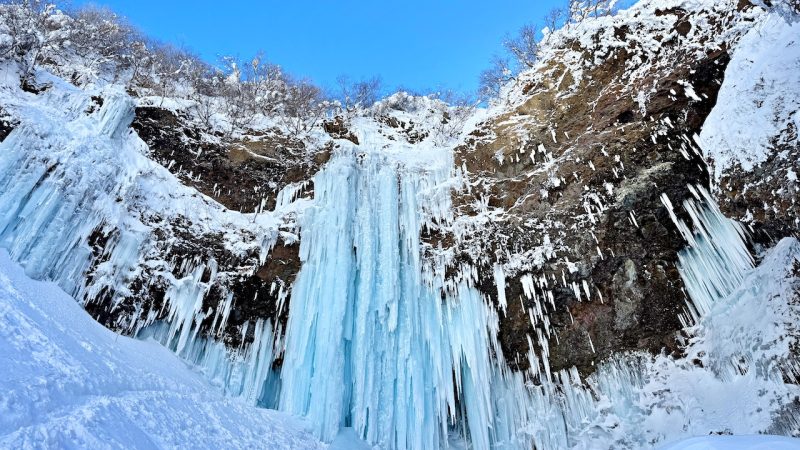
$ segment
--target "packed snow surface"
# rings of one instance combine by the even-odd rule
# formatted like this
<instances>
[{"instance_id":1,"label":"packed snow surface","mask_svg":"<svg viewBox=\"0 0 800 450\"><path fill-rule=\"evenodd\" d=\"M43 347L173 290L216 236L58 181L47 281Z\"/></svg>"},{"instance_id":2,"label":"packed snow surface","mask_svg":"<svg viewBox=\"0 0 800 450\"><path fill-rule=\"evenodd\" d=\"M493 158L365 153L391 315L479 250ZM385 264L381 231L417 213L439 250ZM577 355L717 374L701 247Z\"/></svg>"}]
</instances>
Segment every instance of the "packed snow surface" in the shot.
<instances>
[{"instance_id":1,"label":"packed snow surface","mask_svg":"<svg viewBox=\"0 0 800 450\"><path fill-rule=\"evenodd\" d=\"M691 438L668 444L659 448L659 450L795 450L800 449L800 440L796 439L779 436L753 435L747 435L743 436L707 436Z\"/></svg>"},{"instance_id":2,"label":"packed snow surface","mask_svg":"<svg viewBox=\"0 0 800 450\"><path fill-rule=\"evenodd\" d=\"M326 447L310 434L299 420L282 413L250 406L239 400L228 398L173 353L156 342L137 340L115 334L94 321L76 302L53 283L34 281L2 250L0 254L0 368L0 448L256 448L281 449L321 449Z\"/></svg>"}]
</instances>

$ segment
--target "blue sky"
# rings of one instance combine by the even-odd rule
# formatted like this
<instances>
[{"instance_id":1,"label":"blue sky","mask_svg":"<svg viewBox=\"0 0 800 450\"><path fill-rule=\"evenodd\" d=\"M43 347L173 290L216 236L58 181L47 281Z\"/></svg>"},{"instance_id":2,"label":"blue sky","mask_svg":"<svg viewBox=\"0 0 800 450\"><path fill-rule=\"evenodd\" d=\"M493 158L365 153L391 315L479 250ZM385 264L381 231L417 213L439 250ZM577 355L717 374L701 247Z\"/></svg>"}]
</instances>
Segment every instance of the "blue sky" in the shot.
<instances>
[{"instance_id":1,"label":"blue sky","mask_svg":"<svg viewBox=\"0 0 800 450\"><path fill-rule=\"evenodd\" d=\"M467 92L476 89L479 72L487 67L492 55L500 49L504 35L513 32L526 23L536 22L553 7L564 4L567 0L406 0L402 1L364 0L286 0L282 1L232 0L225 2L205 0L72 0L73 7L89 3L108 7L127 18L148 35L160 40L189 48L209 62L216 62L221 55L248 57L262 50L270 61L281 65L293 75L309 77L321 86L333 87L338 74L347 74L354 79L378 75L389 90L399 86L422 91L445 88Z\"/></svg>"}]
</instances>

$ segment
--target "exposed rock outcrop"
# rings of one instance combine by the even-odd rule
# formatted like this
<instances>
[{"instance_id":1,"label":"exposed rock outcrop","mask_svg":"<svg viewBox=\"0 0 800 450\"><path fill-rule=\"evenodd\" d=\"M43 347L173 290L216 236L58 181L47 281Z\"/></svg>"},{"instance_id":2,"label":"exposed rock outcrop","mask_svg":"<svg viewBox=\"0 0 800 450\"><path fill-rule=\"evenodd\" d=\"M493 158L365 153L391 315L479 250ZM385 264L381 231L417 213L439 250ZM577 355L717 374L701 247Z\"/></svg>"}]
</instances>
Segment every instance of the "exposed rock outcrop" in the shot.
<instances>
[{"instance_id":1,"label":"exposed rock outcrop","mask_svg":"<svg viewBox=\"0 0 800 450\"><path fill-rule=\"evenodd\" d=\"M308 150L302 140L285 135L278 130L257 132L235 139L208 139L203 130L186 117L171 110L152 106L137 107L133 128L148 145L153 159L166 167L186 184L197 189L230 209L248 213L274 209L278 192L288 184L308 180L329 157L329 149Z\"/></svg>"},{"instance_id":2,"label":"exposed rock outcrop","mask_svg":"<svg viewBox=\"0 0 800 450\"><path fill-rule=\"evenodd\" d=\"M497 302L497 279L494 266L500 264L505 274L505 310L501 315L500 337L507 359L523 370L529 369L529 341L538 358L553 371L576 366L583 375L593 372L595 364L614 353L637 349L677 351L676 333L683 327L678 317L686 302L676 265L677 253L685 244L659 198L664 194L677 204L690 195L688 185L708 185L710 177L701 152L693 139L714 105L729 57L725 41L711 38L734 29L736 20L749 20L724 7L711 11L691 11L675 8L656 11L659 24L609 21L596 31L591 41L567 40L554 48L538 70L521 78L511 95L516 103L482 124L456 152L456 163L469 173L470 186L456 200L463 222L481 224L471 232L455 231L457 243L452 248L452 278L470 277L467 267L478 266L477 286ZM647 33L656 39L651 43L641 42L641 29L656 26ZM431 247L440 245L441 235Z\"/></svg>"}]
</instances>

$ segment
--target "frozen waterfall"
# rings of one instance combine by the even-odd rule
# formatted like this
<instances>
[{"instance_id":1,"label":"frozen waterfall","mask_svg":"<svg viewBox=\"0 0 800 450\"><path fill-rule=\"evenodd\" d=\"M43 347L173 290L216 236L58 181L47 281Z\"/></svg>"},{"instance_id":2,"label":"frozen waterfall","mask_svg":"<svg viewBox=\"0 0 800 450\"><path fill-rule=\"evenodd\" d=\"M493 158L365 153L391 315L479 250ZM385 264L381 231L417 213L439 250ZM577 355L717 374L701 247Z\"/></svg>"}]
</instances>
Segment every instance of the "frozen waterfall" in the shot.
<instances>
[{"instance_id":1,"label":"frozen waterfall","mask_svg":"<svg viewBox=\"0 0 800 450\"><path fill-rule=\"evenodd\" d=\"M462 284L457 298L442 298L440 282L424 270L420 257L420 233L426 221L441 220L449 208L449 183L452 164L445 152L439 151L414 167L389 152L357 153L345 150L314 178L316 206L305 216L300 249L303 266L294 287L287 330L280 408L309 418L321 438L331 440L342 427L351 426L368 442L387 448L436 449L453 433L467 433L477 449L510 439L515 427L495 424L495 406L491 388L503 367L490 355L502 355L495 338L497 317L478 292Z\"/></svg>"}]
</instances>

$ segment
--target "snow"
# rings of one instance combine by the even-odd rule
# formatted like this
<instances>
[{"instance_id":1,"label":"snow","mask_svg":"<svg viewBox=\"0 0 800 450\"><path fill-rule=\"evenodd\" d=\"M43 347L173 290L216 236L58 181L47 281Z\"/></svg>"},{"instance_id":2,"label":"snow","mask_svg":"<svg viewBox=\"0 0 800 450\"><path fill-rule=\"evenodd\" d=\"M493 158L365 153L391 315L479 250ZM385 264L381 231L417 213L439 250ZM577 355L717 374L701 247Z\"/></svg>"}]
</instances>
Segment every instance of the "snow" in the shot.
<instances>
[{"instance_id":1,"label":"snow","mask_svg":"<svg viewBox=\"0 0 800 450\"><path fill-rule=\"evenodd\" d=\"M659 447L659 450L791 450L800 449L800 440L779 436L751 435L743 436L707 436L691 438L672 443Z\"/></svg>"},{"instance_id":2,"label":"snow","mask_svg":"<svg viewBox=\"0 0 800 450\"><path fill-rule=\"evenodd\" d=\"M746 171L765 161L771 153L774 139L791 145L792 133L786 128L792 123L795 131L800 129L800 88L800 21L790 22L776 13L763 16L734 47L731 61L726 69L724 81L720 89L717 103L704 123L700 138L701 146L705 154L713 163L715 177L719 179L725 172L738 164ZM795 132L793 144L800 143Z\"/></svg>"},{"instance_id":3,"label":"snow","mask_svg":"<svg viewBox=\"0 0 800 450\"><path fill-rule=\"evenodd\" d=\"M35 281L26 276L5 250L0 250L0 367L0 448L212 448L322 449L326 447L308 432L304 423L283 413L252 407L238 400L225 397L201 375L161 345L151 340L141 341L117 335L98 324L69 296L53 283Z\"/></svg>"}]
</instances>

